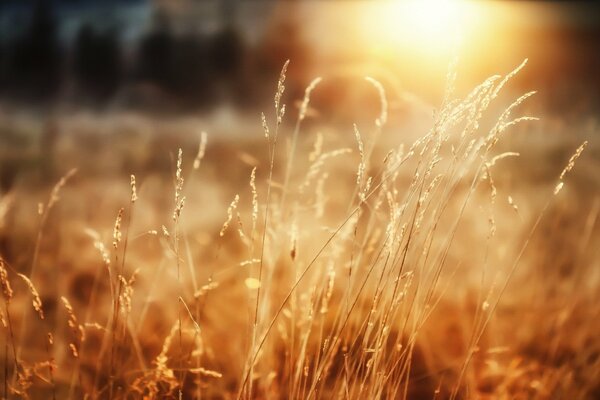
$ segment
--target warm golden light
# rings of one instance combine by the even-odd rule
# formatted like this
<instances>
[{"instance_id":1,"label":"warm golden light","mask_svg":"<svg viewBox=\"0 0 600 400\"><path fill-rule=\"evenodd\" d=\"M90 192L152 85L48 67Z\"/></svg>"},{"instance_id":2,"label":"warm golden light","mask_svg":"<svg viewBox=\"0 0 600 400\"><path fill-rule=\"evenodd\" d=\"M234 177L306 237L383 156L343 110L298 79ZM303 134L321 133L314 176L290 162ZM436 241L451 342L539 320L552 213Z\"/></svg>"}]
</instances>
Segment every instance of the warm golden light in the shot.
<instances>
[{"instance_id":1,"label":"warm golden light","mask_svg":"<svg viewBox=\"0 0 600 400\"><path fill-rule=\"evenodd\" d=\"M406 2L406 6L404 10L400 9L399 12L406 12L407 21L410 29L424 40L429 42L433 42L437 40L444 41L450 36L456 35L460 24L460 20L462 16L459 2L451 0L415 0Z\"/></svg>"},{"instance_id":2,"label":"warm golden light","mask_svg":"<svg viewBox=\"0 0 600 400\"><path fill-rule=\"evenodd\" d=\"M460 38L463 34L472 14L473 8L471 4L460 0L398 0L382 3L372 23L372 28L384 41L409 44L427 51L436 51L452 47Z\"/></svg>"}]
</instances>

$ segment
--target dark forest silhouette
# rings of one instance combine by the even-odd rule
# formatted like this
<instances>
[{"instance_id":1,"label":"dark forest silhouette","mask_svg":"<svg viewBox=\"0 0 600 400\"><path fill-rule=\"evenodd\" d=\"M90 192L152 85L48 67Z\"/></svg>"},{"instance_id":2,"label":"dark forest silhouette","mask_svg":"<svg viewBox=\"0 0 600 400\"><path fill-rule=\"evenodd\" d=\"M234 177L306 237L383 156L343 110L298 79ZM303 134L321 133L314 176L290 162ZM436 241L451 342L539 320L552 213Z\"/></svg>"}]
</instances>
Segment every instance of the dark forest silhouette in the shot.
<instances>
[{"instance_id":1,"label":"dark forest silhouette","mask_svg":"<svg viewBox=\"0 0 600 400\"><path fill-rule=\"evenodd\" d=\"M152 96L161 101L177 102L177 106L207 106L221 100L231 101L238 105L255 104L251 94L259 95L257 76L262 76L271 83L285 59L294 56L293 52L303 46L289 42L300 38L288 34L288 51L277 44L269 51L273 56L266 60L259 56L265 53L264 45L251 49L245 42L241 33L229 19L225 18L219 30L209 35L191 34L175 34L168 15L157 9L153 17L150 30L136 41L132 49L125 49L120 37L119 29L100 30L88 23L83 23L79 28L72 43L62 44L58 38L59 22L47 2L41 1L33 8L30 22L22 34L7 42L0 44L0 96L21 102L47 104L57 100L75 102L80 105L100 106L117 100L120 105L137 107L158 103L147 100ZM283 27L285 32L292 32L294 27Z\"/></svg>"},{"instance_id":2,"label":"dark forest silhouette","mask_svg":"<svg viewBox=\"0 0 600 400\"><path fill-rule=\"evenodd\" d=\"M30 26L23 35L19 37L12 43L5 45L4 54L4 66L2 79L8 91L14 91L23 96L46 99L55 95L61 84L61 64L62 56L57 37L57 23L54 18L49 7L43 2L38 2L33 9Z\"/></svg>"}]
</instances>

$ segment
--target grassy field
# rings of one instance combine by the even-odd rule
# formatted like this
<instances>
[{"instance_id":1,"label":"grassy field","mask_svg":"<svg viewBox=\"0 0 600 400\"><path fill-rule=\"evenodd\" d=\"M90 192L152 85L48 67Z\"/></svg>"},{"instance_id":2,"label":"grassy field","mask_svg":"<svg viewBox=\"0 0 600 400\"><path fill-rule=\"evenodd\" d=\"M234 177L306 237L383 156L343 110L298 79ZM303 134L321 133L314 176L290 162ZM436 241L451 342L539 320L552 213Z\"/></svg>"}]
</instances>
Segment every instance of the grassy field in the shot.
<instances>
[{"instance_id":1,"label":"grassy field","mask_svg":"<svg viewBox=\"0 0 600 400\"><path fill-rule=\"evenodd\" d=\"M332 126L322 122L310 106L310 94L318 93L320 82L314 80L297 108L285 93L286 63L276 87L273 108L249 119L243 134L215 135L200 132L197 121L155 119L137 115L58 115L43 122L5 112L1 119L0 276L2 284L2 338L0 392L4 398L147 398L560 399L594 399L600 397L600 271L599 267L600 153L593 125L560 129L525 113L537 100L533 93L512 95L511 78L520 70L489 78L467 94L453 91L455 70L450 69L445 98L434 112L409 128L399 125L381 83L368 78L381 113L372 121Z\"/></svg>"}]
</instances>

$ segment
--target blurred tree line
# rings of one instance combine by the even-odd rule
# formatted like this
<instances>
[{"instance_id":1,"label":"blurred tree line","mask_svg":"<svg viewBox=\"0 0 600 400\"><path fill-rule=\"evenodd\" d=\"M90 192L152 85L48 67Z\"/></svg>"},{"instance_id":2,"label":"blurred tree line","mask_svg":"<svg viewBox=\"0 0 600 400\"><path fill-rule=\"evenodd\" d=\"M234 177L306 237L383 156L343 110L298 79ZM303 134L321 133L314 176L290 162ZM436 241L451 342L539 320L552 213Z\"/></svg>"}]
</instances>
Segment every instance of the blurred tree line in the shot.
<instances>
[{"instance_id":1,"label":"blurred tree line","mask_svg":"<svg viewBox=\"0 0 600 400\"><path fill-rule=\"evenodd\" d=\"M167 14L156 11L149 31L137 40L132 50L125 50L117 28L100 30L88 23L83 23L79 28L72 43L66 45L58 39L59 23L47 2L39 1L32 11L30 23L22 34L9 41L0 42L0 96L23 103L47 104L60 99L90 106L100 106L111 103L126 107L150 106L169 102L174 108L207 106L223 100L234 102L236 106L255 104L257 96L262 96L260 78L269 79L268 89L272 89L274 78L286 58L306 59L305 49L295 28L289 24L282 26L286 39L286 47L265 41L261 48L251 48L244 42L241 32L226 18L219 30L210 35L188 34L175 34ZM266 58L265 53L272 53Z\"/></svg>"}]
</instances>

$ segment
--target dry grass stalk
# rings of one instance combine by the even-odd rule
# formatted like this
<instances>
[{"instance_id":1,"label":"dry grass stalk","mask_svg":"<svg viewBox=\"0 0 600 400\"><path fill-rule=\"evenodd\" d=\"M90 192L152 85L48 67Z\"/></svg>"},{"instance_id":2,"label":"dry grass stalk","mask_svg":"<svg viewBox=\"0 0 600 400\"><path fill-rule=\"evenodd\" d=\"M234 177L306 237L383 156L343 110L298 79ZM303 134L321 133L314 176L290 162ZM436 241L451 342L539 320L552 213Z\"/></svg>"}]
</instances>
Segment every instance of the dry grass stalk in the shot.
<instances>
[{"instance_id":1,"label":"dry grass stalk","mask_svg":"<svg viewBox=\"0 0 600 400\"><path fill-rule=\"evenodd\" d=\"M588 143L587 141L584 141L576 150L574 154L570 158L567 164L560 174L559 179L559 183L555 186L554 193L556 195L561 191L564 185L563 178L564 180L565 175L571 171L575 164L575 163L582 153Z\"/></svg>"},{"instance_id":2,"label":"dry grass stalk","mask_svg":"<svg viewBox=\"0 0 600 400\"><path fill-rule=\"evenodd\" d=\"M299 121L303 121L306 116L308 108L310 102L310 98L311 94L319 83L323 80L321 79L323 78L317 77L309 84L305 90L304 96L299 110L299 118L298 116Z\"/></svg>"},{"instance_id":3,"label":"dry grass stalk","mask_svg":"<svg viewBox=\"0 0 600 400\"><path fill-rule=\"evenodd\" d=\"M122 219L124 212L124 208L120 208L116 217L114 226L113 231L113 247L115 250L118 249L119 243L121 242L122 238L122 232L121 227L122 223Z\"/></svg>"},{"instance_id":4,"label":"dry grass stalk","mask_svg":"<svg viewBox=\"0 0 600 400\"><path fill-rule=\"evenodd\" d=\"M85 331L83 326L79 324L78 320L71 305L69 301L66 297L62 296L61 300L64 306L68 316L68 325L74 338L73 342L69 343L69 347L71 350L73 357L79 358L79 353L81 345L85 338Z\"/></svg>"},{"instance_id":5,"label":"dry grass stalk","mask_svg":"<svg viewBox=\"0 0 600 400\"><path fill-rule=\"evenodd\" d=\"M43 305L38 292L33 284L30 279L26 276L22 274L18 274L19 277L21 277L28 287L31 294L33 298L32 303L34 309L42 320L44 319Z\"/></svg>"},{"instance_id":6,"label":"dry grass stalk","mask_svg":"<svg viewBox=\"0 0 600 400\"><path fill-rule=\"evenodd\" d=\"M237 209L239 201L239 196L237 193L234 198L230 204L227 210L227 218L224 223L219 233L219 237L223 237L233 218L233 214L236 209Z\"/></svg>"},{"instance_id":7,"label":"dry grass stalk","mask_svg":"<svg viewBox=\"0 0 600 400\"><path fill-rule=\"evenodd\" d=\"M136 202L138 200L136 184L136 180L135 175L131 174L130 177L131 194L131 198L130 200L132 204Z\"/></svg>"},{"instance_id":8,"label":"dry grass stalk","mask_svg":"<svg viewBox=\"0 0 600 400\"><path fill-rule=\"evenodd\" d=\"M0 257L0 283L4 299L7 304L8 305L12 299L14 294L10 282L8 278L8 274L5 263L2 257Z\"/></svg>"}]
</instances>

